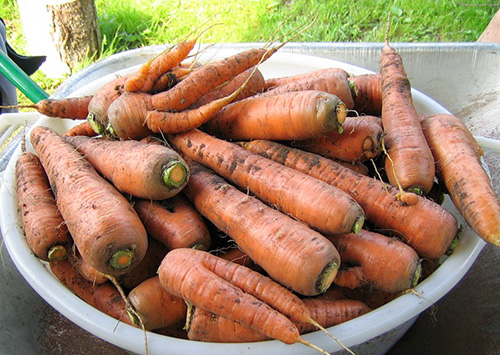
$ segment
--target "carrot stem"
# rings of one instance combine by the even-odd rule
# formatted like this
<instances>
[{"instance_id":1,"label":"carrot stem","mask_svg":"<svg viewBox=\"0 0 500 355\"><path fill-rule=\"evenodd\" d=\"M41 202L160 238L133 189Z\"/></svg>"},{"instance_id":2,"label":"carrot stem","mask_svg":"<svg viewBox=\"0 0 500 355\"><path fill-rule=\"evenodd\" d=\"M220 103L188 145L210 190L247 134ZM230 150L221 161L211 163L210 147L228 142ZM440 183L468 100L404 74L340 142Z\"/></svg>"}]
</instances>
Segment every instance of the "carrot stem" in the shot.
<instances>
[{"instance_id":1,"label":"carrot stem","mask_svg":"<svg viewBox=\"0 0 500 355\"><path fill-rule=\"evenodd\" d=\"M111 267L112 267L117 270L122 269L129 267L132 263L133 262L135 253L131 250L119 250L113 254L109 261Z\"/></svg>"},{"instance_id":2,"label":"carrot stem","mask_svg":"<svg viewBox=\"0 0 500 355\"><path fill-rule=\"evenodd\" d=\"M52 247L48 250L47 256L48 254L48 260L51 261L61 260L63 259L67 256L67 252L66 248L62 245L56 245Z\"/></svg>"},{"instance_id":3,"label":"carrot stem","mask_svg":"<svg viewBox=\"0 0 500 355\"><path fill-rule=\"evenodd\" d=\"M174 161L165 168L162 175L162 178L165 184L170 187L177 187L182 185L186 181L188 174L185 164L179 161Z\"/></svg>"},{"instance_id":4,"label":"carrot stem","mask_svg":"<svg viewBox=\"0 0 500 355\"><path fill-rule=\"evenodd\" d=\"M359 216L353 226L352 232L355 234L359 234L359 233L362 228L364 224L365 220L364 216Z\"/></svg>"},{"instance_id":5,"label":"carrot stem","mask_svg":"<svg viewBox=\"0 0 500 355\"><path fill-rule=\"evenodd\" d=\"M335 261L331 261L333 262L328 263L325 267L320 275L317 280L317 290L321 293L325 292L329 287L333 281L333 280L337 274L336 272L331 271L338 270L339 266L339 263Z\"/></svg>"}]
</instances>

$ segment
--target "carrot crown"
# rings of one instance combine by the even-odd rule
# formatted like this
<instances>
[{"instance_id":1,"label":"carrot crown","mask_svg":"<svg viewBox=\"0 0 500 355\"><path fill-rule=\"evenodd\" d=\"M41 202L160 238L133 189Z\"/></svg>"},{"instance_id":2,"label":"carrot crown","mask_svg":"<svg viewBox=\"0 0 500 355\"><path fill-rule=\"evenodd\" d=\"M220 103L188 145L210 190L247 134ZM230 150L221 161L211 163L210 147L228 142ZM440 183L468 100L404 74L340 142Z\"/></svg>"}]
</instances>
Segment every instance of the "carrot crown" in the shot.
<instances>
[{"instance_id":1,"label":"carrot crown","mask_svg":"<svg viewBox=\"0 0 500 355\"><path fill-rule=\"evenodd\" d=\"M163 182L169 187L175 188L183 185L187 181L188 177L188 170L185 164L181 161L172 161L165 167L163 171L162 178Z\"/></svg>"}]
</instances>

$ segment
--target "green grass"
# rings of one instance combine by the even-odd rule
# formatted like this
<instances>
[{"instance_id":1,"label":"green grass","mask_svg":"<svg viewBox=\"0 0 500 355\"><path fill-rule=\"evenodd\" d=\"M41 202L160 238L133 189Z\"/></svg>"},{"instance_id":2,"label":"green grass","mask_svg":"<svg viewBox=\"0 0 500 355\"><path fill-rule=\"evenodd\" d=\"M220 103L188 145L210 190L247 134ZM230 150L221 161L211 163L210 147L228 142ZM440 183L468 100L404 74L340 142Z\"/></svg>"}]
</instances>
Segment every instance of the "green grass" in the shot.
<instances>
[{"instance_id":1,"label":"green grass","mask_svg":"<svg viewBox=\"0 0 500 355\"><path fill-rule=\"evenodd\" d=\"M292 40L298 42L382 42L385 34L387 14L390 10L392 16L390 38L391 42L465 42L476 41L499 7L485 4L485 0L469 0L465 2L437 0L383 0L379 1L357 0L327 0L321 1L299 0L173 0L167 2L159 0L95 0L101 38L101 55L97 60L121 51L150 45L174 43L203 26L205 22L216 25L207 29L200 39L202 43L229 42L266 42L279 27L278 35L283 35L285 39L290 39L290 33L310 22L313 17L318 17L309 29ZM19 53L25 53L25 42L16 2L12 0L0 0L0 15L6 22L8 41ZM38 71L31 77L50 94L62 81L47 78ZM89 65L89 61L81 64L77 70Z\"/></svg>"}]
</instances>

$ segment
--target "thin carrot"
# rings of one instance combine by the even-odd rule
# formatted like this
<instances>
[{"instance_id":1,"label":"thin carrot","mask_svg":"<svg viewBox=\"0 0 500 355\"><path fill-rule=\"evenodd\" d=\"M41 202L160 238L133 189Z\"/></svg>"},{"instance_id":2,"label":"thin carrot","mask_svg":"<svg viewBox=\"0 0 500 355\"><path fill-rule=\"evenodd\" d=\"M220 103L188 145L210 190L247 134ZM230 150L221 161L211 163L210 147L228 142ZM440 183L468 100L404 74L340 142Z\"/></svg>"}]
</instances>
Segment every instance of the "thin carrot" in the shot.
<instances>
[{"instance_id":1,"label":"thin carrot","mask_svg":"<svg viewBox=\"0 0 500 355\"><path fill-rule=\"evenodd\" d=\"M257 95L230 104L225 107L203 126L203 130L222 138L237 140L258 139L283 140L292 140L307 139L341 129L347 115L345 104L336 96L325 92L313 90L287 92L270 96Z\"/></svg>"},{"instance_id":2,"label":"thin carrot","mask_svg":"<svg viewBox=\"0 0 500 355\"><path fill-rule=\"evenodd\" d=\"M273 278L285 286L303 295L313 295L323 292L332 282L340 263L338 253L332 244L324 236L313 230L306 225L268 206L259 200L240 191L206 168L197 163L188 161L192 172L187 188L187 192L197 210L222 231L231 237L246 254L259 265Z\"/></svg>"},{"instance_id":3,"label":"thin carrot","mask_svg":"<svg viewBox=\"0 0 500 355\"><path fill-rule=\"evenodd\" d=\"M50 128L42 126L36 126L31 132L31 142L44 167L55 196L57 204L75 244L83 258L96 269L106 274L117 275L125 273L143 258L147 248L147 235L142 223L127 199L97 173L90 163L71 145L61 136Z\"/></svg>"},{"instance_id":4,"label":"thin carrot","mask_svg":"<svg viewBox=\"0 0 500 355\"><path fill-rule=\"evenodd\" d=\"M387 156L385 166L388 179L391 184L421 195L427 194L432 187L435 175L435 168L433 158L421 128L418 114L413 104L411 92L411 85L406 74L401 57L396 50L390 47L387 32L384 48L383 46L380 62L380 68L382 87L382 121L385 133L384 142L387 148ZM389 30L390 15L388 21Z\"/></svg>"},{"instance_id":5,"label":"thin carrot","mask_svg":"<svg viewBox=\"0 0 500 355\"><path fill-rule=\"evenodd\" d=\"M92 266L85 261L78 252L78 250L74 250L69 256L69 260L77 272L85 279L91 282L95 285L104 283L109 281L107 276L101 272L97 270Z\"/></svg>"},{"instance_id":6,"label":"thin carrot","mask_svg":"<svg viewBox=\"0 0 500 355\"><path fill-rule=\"evenodd\" d=\"M298 80L310 79L317 76L321 76L326 74L329 75L341 77L345 77L349 78L351 75L345 70L341 68L329 67L330 68L321 69L298 74L291 75L287 76L271 77L266 79L265 86L265 91L271 90L281 85L292 83Z\"/></svg>"},{"instance_id":7,"label":"thin carrot","mask_svg":"<svg viewBox=\"0 0 500 355\"><path fill-rule=\"evenodd\" d=\"M248 267L254 270L258 267L248 255L242 250L237 246L228 249L222 250L216 250L215 255L226 260Z\"/></svg>"},{"instance_id":8,"label":"thin carrot","mask_svg":"<svg viewBox=\"0 0 500 355\"><path fill-rule=\"evenodd\" d=\"M177 84L187 75L200 65L198 62L181 62L180 64L168 71L161 75L154 83L152 87L149 92L153 94L170 89Z\"/></svg>"},{"instance_id":9,"label":"thin carrot","mask_svg":"<svg viewBox=\"0 0 500 355\"><path fill-rule=\"evenodd\" d=\"M341 190L319 180L252 153L236 144L219 139L198 130L192 130L181 134L170 136L168 139L175 149L185 156L209 167L223 177L254 194L267 203L274 206L284 213L291 215L321 232L339 234L359 231L364 223L364 213L360 206L347 194Z\"/></svg>"},{"instance_id":10,"label":"thin carrot","mask_svg":"<svg viewBox=\"0 0 500 355\"><path fill-rule=\"evenodd\" d=\"M93 97L93 95L87 95L89 96L75 97L71 97L56 99L52 99L50 98L41 100L34 104L28 105L0 106L3 108L29 108L34 109L41 114L50 117L66 119L86 119L88 112L88 107L89 103Z\"/></svg>"},{"instance_id":11,"label":"thin carrot","mask_svg":"<svg viewBox=\"0 0 500 355\"><path fill-rule=\"evenodd\" d=\"M129 292L128 299L131 304L140 316L146 330L154 330L174 325L183 320L187 314L187 306L184 300L167 292L160 282L158 275L146 279ZM140 325L140 322L135 315L130 313L129 315L134 324Z\"/></svg>"},{"instance_id":12,"label":"thin carrot","mask_svg":"<svg viewBox=\"0 0 500 355\"><path fill-rule=\"evenodd\" d=\"M414 194L416 201L413 205L406 204L398 198L399 190L376 179L361 175L330 160L315 154L296 149L290 148L275 142L254 140L254 141L242 144L246 149L306 173L335 186L349 193L360 205L364 211L368 222L374 224L380 231L401 237L423 257L434 259L443 256L450 246L458 231L457 221L454 215L441 206L425 198Z\"/></svg>"},{"instance_id":13,"label":"thin carrot","mask_svg":"<svg viewBox=\"0 0 500 355\"><path fill-rule=\"evenodd\" d=\"M363 74L351 76L349 79L354 85L356 93L354 97L354 110L361 114L373 115L380 117L382 110L382 90L381 77L380 73L374 73L372 74Z\"/></svg>"},{"instance_id":14,"label":"thin carrot","mask_svg":"<svg viewBox=\"0 0 500 355\"><path fill-rule=\"evenodd\" d=\"M211 242L209 230L199 213L187 199L182 193L162 201L155 201L140 199L135 199L134 206L146 229L151 236L162 243L170 250L183 247L199 249L200 250L208 250Z\"/></svg>"},{"instance_id":15,"label":"thin carrot","mask_svg":"<svg viewBox=\"0 0 500 355\"><path fill-rule=\"evenodd\" d=\"M85 121L81 123L74 126L67 131L62 135L66 136L85 136L92 137L97 135L97 134L88 121Z\"/></svg>"},{"instance_id":16,"label":"thin carrot","mask_svg":"<svg viewBox=\"0 0 500 355\"><path fill-rule=\"evenodd\" d=\"M475 140L467 127L455 116L448 114L436 114L424 118L421 122L425 136L431 148L437 167L438 175L446 187L449 195L455 206L471 228L485 241L500 247L500 204L491 183L490 177L486 173L480 160L482 149Z\"/></svg>"},{"instance_id":17,"label":"thin carrot","mask_svg":"<svg viewBox=\"0 0 500 355\"><path fill-rule=\"evenodd\" d=\"M68 259L50 263L50 270L65 286L90 305L102 312L122 322L133 325L127 314L127 306L117 289L109 282L101 284L96 284L83 278L75 269Z\"/></svg>"},{"instance_id":18,"label":"thin carrot","mask_svg":"<svg viewBox=\"0 0 500 355\"><path fill-rule=\"evenodd\" d=\"M69 249L72 244L72 240L70 236L65 222L58 208L48 179L45 171L37 155L24 151L19 157L16 163L15 171L16 179L16 188L19 211L27 243L29 247L37 257L45 261L52 261L66 258L69 253Z\"/></svg>"},{"instance_id":19,"label":"thin carrot","mask_svg":"<svg viewBox=\"0 0 500 355\"><path fill-rule=\"evenodd\" d=\"M315 322L311 319L309 310L298 297L267 277L238 264L217 257L209 253L192 249L183 248L170 251L163 261L159 269L159 278L162 285L167 291L202 309L231 319L262 333L271 338L279 340L287 344L302 343L325 353L318 348L301 338L298 330L293 321Z\"/></svg>"},{"instance_id":20,"label":"thin carrot","mask_svg":"<svg viewBox=\"0 0 500 355\"><path fill-rule=\"evenodd\" d=\"M353 82L349 81L349 73L342 69L338 68L327 68L304 74L299 74L294 76L283 78L279 84L275 83L264 92L263 95L273 95L284 92L310 90L317 90L329 93L338 97L345 105L347 109L352 109L354 106L354 100L353 98L355 95ZM270 85L270 80L269 78L266 85Z\"/></svg>"},{"instance_id":21,"label":"thin carrot","mask_svg":"<svg viewBox=\"0 0 500 355\"><path fill-rule=\"evenodd\" d=\"M381 142L383 135L383 130L380 118L375 116L356 116L358 117L348 116L343 124L343 132L334 131L324 135L306 140L293 142L293 146L307 151L343 161L350 162L363 162L368 160L377 158L382 152Z\"/></svg>"},{"instance_id":22,"label":"thin carrot","mask_svg":"<svg viewBox=\"0 0 500 355\"><path fill-rule=\"evenodd\" d=\"M410 288L414 288L420 279L421 272L420 259L417 253L408 245L396 239L388 237L379 233L363 230L359 234L329 235L327 237L337 248L340 254L344 266L351 264L356 265L353 267L361 270L360 278L361 284L368 284L377 289L393 293L401 292ZM335 281L336 285L350 287L339 282L338 277Z\"/></svg>"},{"instance_id":23,"label":"thin carrot","mask_svg":"<svg viewBox=\"0 0 500 355\"><path fill-rule=\"evenodd\" d=\"M114 141L103 138L91 138L83 136L76 137L65 137L65 140L75 147L78 151L82 153L88 161L120 191L139 198L161 200L174 196L182 190L186 184L189 177L189 169L183 159L173 150L165 146L129 140L125 141Z\"/></svg>"}]
</instances>

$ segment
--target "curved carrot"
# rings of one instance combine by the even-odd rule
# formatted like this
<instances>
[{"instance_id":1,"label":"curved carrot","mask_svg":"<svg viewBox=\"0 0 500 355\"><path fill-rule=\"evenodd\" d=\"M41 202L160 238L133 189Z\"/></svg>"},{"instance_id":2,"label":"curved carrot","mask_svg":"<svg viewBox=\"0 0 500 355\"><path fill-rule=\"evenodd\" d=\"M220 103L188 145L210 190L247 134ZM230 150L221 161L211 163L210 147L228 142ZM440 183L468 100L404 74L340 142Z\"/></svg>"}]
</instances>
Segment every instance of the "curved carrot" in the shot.
<instances>
[{"instance_id":1,"label":"curved carrot","mask_svg":"<svg viewBox=\"0 0 500 355\"><path fill-rule=\"evenodd\" d=\"M52 261L62 259L67 257L72 241L65 222L58 209L48 178L39 158L35 154L28 152L23 152L16 162L15 170L16 182L16 188L18 204L27 244L36 256L45 261Z\"/></svg>"},{"instance_id":2,"label":"curved carrot","mask_svg":"<svg viewBox=\"0 0 500 355\"><path fill-rule=\"evenodd\" d=\"M147 248L147 235L142 223L127 199L97 173L90 163L70 144L66 142L64 138L50 128L42 126L36 126L31 132L31 142L44 167L55 196L57 204L75 244L83 258L100 272L115 276L125 273L143 258Z\"/></svg>"},{"instance_id":3,"label":"curved carrot","mask_svg":"<svg viewBox=\"0 0 500 355\"><path fill-rule=\"evenodd\" d=\"M421 272L420 259L417 253L409 246L402 242L378 233L365 230L361 230L359 234L329 235L327 237L337 248L345 265L352 263L361 271L361 284L368 284L377 289L393 293L401 292L414 287L419 280ZM340 286L350 287L339 282L337 278L335 283Z\"/></svg>"},{"instance_id":4,"label":"curved carrot","mask_svg":"<svg viewBox=\"0 0 500 355\"><path fill-rule=\"evenodd\" d=\"M137 325L143 324L146 330L154 330L174 325L183 320L187 314L187 305L183 299L175 296L166 291L159 281L159 276L155 275L145 280L138 285L129 292L128 299L141 319L139 320L134 314L129 314L133 323Z\"/></svg>"},{"instance_id":5,"label":"curved carrot","mask_svg":"<svg viewBox=\"0 0 500 355\"><path fill-rule=\"evenodd\" d=\"M162 243L170 250L183 247L204 250L208 250L210 245L210 234L208 228L196 209L192 205L182 194L178 194L164 201L154 201L139 199L135 200L134 207L144 224L146 229L151 236Z\"/></svg>"},{"instance_id":6,"label":"curved carrot","mask_svg":"<svg viewBox=\"0 0 500 355\"><path fill-rule=\"evenodd\" d=\"M64 136L85 136L92 137L97 135L97 134L88 121L85 121L71 128L62 135Z\"/></svg>"},{"instance_id":7,"label":"curved carrot","mask_svg":"<svg viewBox=\"0 0 500 355\"><path fill-rule=\"evenodd\" d=\"M230 104L225 107L203 126L203 130L222 138L237 140L258 139L283 140L295 140L313 138L332 131L341 129L347 115L346 107L337 96L320 91L308 90L307 91L289 92L269 96L261 95L253 96Z\"/></svg>"},{"instance_id":8,"label":"curved carrot","mask_svg":"<svg viewBox=\"0 0 500 355\"><path fill-rule=\"evenodd\" d=\"M358 174L328 159L315 154L287 147L276 142L255 140L241 145L251 151L313 176L340 188L348 193L358 202L365 212L367 221L375 225L378 229L401 237L423 257L434 259L444 255L458 232L457 219L443 207L423 197L413 194L417 201L412 206L400 201L398 189L372 178Z\"/></svg>"},{"instance_id":9,"label":"curved carrot","mask_svg":"<svg viewBox=\"0 0 500 355\"><path fill-rule=\"evenodd\" d=\"M343 124L343 132L334 131L324 135L306 140L293 142L293 146L307 151L343 161L350 162L363 162L368 160L377 158L382 152L382 148L381 143L383 135L383 130L380 118L375 116L360 116L356 117L348 116Z\"/></svg>"},{"instance_id":10,"label":"curved carrot","mask_svg":"<svg viewBox=\"0 0 500 355\"><path fill-rule=\"evenodd\" d=\"M434 181L435 173L434 161L421 128L418 114L413 104L411 92L411 86L404 69L401 57L389 44L387 34L386 41L382 51L380 62L382 89L382 121L385 133L384 142L387 148L388 158L385 163L386 172L390 183L403 189L422 195L427 194L431 189Z\"/></svg>"},{"instance_id":11,"label":"curved carrot","mask_svg":"<svg viewBox=\"0 0 500 355\"><path fill-rule=\"evenodd\" d=\"M192 173L190 180L187 187L187 192L197 210L221 230L232 238L245 253L260 266L273 278L285 286L303 295L313 295L323 292L332 282L340 263L338 253L332 244L324 236L313 230L306 225L266 205L259 200L240 191L212 172L199 164L188 160Z\"/></svg>"},{"instance_id":12,"label":"curved carrot","mask_svg":"<svg viewBox=\"0 0 500 355\"><path fill-rule=\"evenodd\" d=\"M247 189L268 204L272 205L284 213L289 214L321 232L339 234L359 231L364 223L364 214L362 208L348 194L330 185L265 158L252 153L236 144L218 139L197 129L167 138L175 149L185 156L209 167L223 177L244 189Z\"/></svg>"},{"instance_id":13,"label":"curved carrot","mask_svg":"<svg viewBox=\"0 0 500 355\"><path fill-rule=\"evenodd\" d=\"M102 138L91 138L83 136L76 137L65 137L65 140L71 144L85 156L88 161L120 191L136 197L148 199L161 200L174 196L182 190L186 184L189 177L189 170L184 160L173 150L165 146L129 140L125 141L114 141Z\"/></svg>"},{"instance_id":14,"label":"curved carrot","mask_svg":"<svg viewBox=\"0 0 500 355\"><path fill-rule=\"evenodd\" d=\"M354 97L354 110L361 114L373 115L380 117L382 110L382 90L381 77L380 73L374 73L372 74L363 74L351 76L349 79L354 85L356 93Z\"/></svg>"},{"instance_id":15,"label":"curved carrot","mask_svg":"<svg viewBox=\"0 0 500 355\"><path fill-rule=\"evenodd\" d=\"M484 170L480 160L482 150L468 129L457 117L447 114L436 114L424 118L421 122L425 135L435 159L440 180L444 182L450 197L457 209L472 229L485 241L500 247L500 204L491 184L491 180Z\"/></svg>"}]
</instances>

